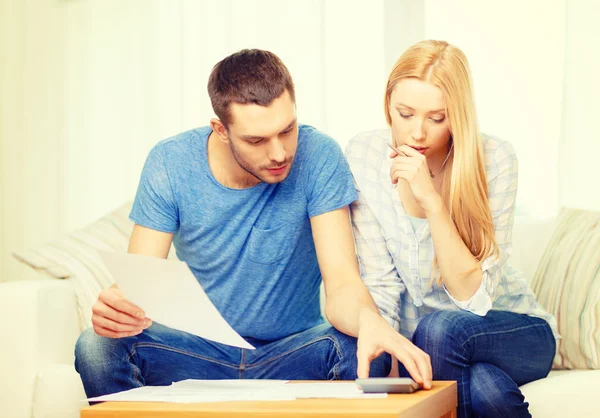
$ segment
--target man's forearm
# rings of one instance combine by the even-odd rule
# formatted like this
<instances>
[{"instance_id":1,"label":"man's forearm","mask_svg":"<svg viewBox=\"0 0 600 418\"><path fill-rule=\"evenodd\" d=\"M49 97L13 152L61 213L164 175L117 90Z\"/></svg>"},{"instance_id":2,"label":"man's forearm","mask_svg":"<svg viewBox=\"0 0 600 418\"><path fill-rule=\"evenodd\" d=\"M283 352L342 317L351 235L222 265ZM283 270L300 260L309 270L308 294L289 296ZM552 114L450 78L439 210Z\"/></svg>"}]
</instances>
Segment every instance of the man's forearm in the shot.
<instances>
[{"instance_id":1,"label":"man's forearm","mask_svg":"<svg viewBox=\"0 0 600 418\"><path fill-rule=\"evenodd\" d=\"M380 315L377 307L367 288L361 282L351 285L341 286L333 292L327 296L326 305L326 314L327 318L332 325L341 332L356 337L358 336L359 326L361 319L378 320L386 321Z\"/></svg>"}]
</instances>

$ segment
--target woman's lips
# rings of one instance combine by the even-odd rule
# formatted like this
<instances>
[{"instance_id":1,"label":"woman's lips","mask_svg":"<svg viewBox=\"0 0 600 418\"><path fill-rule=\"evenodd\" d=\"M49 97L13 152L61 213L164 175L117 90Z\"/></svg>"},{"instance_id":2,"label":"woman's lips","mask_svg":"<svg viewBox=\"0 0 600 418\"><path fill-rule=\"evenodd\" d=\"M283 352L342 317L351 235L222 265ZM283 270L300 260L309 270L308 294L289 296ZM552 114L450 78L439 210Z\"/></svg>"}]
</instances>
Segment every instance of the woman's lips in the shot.
<instances>
[{"instance_id":1,"label":"woman's lips","mask_svg":"<svg viewBox=\"0 0 600 418\"><path fill-rule=\"evenodd\" d=\"M422 154L424 154L427 150L429 148L425 147L410 147L421 153Z\"/></svg>"}]
</instances>

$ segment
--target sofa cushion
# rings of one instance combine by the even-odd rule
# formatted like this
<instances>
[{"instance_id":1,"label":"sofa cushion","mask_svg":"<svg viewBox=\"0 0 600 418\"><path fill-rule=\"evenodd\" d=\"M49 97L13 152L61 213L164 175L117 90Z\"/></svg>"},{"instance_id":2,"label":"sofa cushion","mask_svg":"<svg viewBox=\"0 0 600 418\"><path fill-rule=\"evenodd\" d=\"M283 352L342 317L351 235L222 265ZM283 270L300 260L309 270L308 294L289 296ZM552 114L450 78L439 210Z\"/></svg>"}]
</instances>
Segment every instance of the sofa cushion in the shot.
<instances>
[{"instance_id":1,"label":"sofa cushion","mask_svg":"<svg viewBox=\"0 0 600 418\"><path fill-rule=\"evenodd\" d=\"M556 219L534 220L530 218L520 217L515 217L512 234L512 251L508 263L513 267L523 272L526 280L530 283L534 276L537 268L554 229Z\"/></svg>"},{"instance_id":2,"label":"sofa cushion","mask_svg":"<svg viewBox=\"0 0 600 418\"><path fill-rule=\"evenodd\" d=\"M91 326L92 306L95 302L101 290L113 284L113 280L96 250L111 252L126 252L129 240L134 224L128 217L132 205L130 201L83 228L76 230L44 245L29 249L25 252L12 254L15 258L38 271L51 277L61 279L70 278L76 295L79 319L82 329ZM171 250L169 258L175 258L175 251Z\"/></svg>"},{"instance_id":3,"label":"sofa cushion","mask_svg":"<svg viewBox=\"0 0 600 418\"><path fill-rule=\"evenodd\" d=\"M554 418L574 417L585 418L595 418L600 416L600 405L597 399L597 389L600 384L600 370L570 370L565 373L557 374L553 371L549 377L519 387L530 405L529 411L533 417Z\"/></svg>"},{"instance_id":4,"label":"sofa cushion","mask_svg":"<svg viewBox=\"0 0 600 418\"><path fill-rule=\"evenodd\" d=\"M573 209L563 209L559 214L554 232L545 250L531 285L540 302L557 320L559 333L563 336L558 342L557 354L554 363L554 368L600 369L600 250L600 213Z\"/></svg>"}]
</instances>

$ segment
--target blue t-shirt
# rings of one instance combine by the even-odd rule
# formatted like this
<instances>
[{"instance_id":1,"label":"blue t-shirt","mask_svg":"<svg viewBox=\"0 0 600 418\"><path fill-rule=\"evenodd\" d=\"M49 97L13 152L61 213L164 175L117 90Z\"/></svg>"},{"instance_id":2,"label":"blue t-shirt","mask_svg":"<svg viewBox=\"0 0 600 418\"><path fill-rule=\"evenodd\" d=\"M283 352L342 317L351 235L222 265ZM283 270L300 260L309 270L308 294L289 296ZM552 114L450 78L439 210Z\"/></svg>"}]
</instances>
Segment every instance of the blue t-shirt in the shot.
<instances>
[{"instance_id":1,"label":"blue t-shirt","mask_svg":"<svg viewBox=\"0 0 600 418\"><path fill-rule=\"evenodd\" d=\"M174 243L179 259L186 262L211 300L223 316L240 335L268 341L282 338L322 323L319 301L320 274L309 218L350 205L357 197L352 176L340 147L334 140L310 126L300 125L297 152L288 177L279 184L260 183L248 189L232 189L224 186L215 179L208 164L207 147L210 127L198 128L162 141L151 150L145 164L130 217L135 223L159 231L174 233Z\"/></svg>"}]
</instances>

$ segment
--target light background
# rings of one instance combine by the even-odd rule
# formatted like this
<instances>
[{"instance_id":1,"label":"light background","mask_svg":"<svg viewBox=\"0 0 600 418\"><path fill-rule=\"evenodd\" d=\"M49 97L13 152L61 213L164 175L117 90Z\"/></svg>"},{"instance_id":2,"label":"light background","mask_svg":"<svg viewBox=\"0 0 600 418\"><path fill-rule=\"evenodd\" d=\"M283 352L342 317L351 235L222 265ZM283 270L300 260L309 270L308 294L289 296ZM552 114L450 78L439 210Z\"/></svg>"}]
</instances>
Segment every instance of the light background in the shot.
<instances>
[{"instance_id":1,"label":"light background","mask_svg":"<svg viewBox=\"0 0 600 418\"><path fill-rule=\"evenodd\" d=\"M14 262L9 253L43 243L88 223L133 197L144 160L153 143L181 131L206 124L213 115L205 86L212 66L226 55L243 48L266 48L280 55L295 79L299 119L332 135L343 146L358 132L386 126L381 105L385 82L392 65L405 48L423 38L445 39L463 50L471 63L481 130L507 139L516 147L520 163L520 180L517 211L520 219L541 219L555 216L561 206L600 210L598 162L600 139L596 126L600 117L600 53L599 1L589 0L372 0L366 1L319 0L0 0L0 236L0 281L34 277L33 273Z\"/></svg>"}]
</instances>

